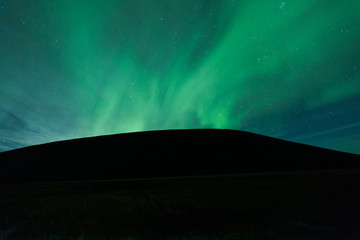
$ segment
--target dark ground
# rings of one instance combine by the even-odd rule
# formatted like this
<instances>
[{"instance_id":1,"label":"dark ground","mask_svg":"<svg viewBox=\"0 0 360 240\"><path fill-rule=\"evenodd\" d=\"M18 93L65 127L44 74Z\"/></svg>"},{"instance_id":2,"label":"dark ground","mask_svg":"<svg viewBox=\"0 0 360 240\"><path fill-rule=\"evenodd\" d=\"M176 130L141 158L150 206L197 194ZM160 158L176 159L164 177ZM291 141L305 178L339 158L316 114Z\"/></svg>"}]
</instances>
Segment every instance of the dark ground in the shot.
<instances>
[{"instance_id":1,"label":"dark ground","mask_svg":"<svg viewBox=\"0 0 360 240\"><path fill-rule=\"evenodd\" d=\"M91 239L175 239L228 239L241 240L258 239L265 240L360 239L360 156L290 142L246 132L226 130L203 129L199 130L177 130L145 132L113 135L79 139L46 144L0 153L0 240Z\"/></svg>"},{"instance_id":2,"label":"dark ground","mask_svg":"<svg viewBox=\"0 0 360 240\"><path fill-rule=\"evenodd\" d=\"M284 239L288 240L313 239L360 239L360 170L328 170L326 171L314 171L271 173L239 174L211 176L102 181L77 181L48 183L4 184L0 185L0 239L156 239Z\"/></svg>"}]
</instances>

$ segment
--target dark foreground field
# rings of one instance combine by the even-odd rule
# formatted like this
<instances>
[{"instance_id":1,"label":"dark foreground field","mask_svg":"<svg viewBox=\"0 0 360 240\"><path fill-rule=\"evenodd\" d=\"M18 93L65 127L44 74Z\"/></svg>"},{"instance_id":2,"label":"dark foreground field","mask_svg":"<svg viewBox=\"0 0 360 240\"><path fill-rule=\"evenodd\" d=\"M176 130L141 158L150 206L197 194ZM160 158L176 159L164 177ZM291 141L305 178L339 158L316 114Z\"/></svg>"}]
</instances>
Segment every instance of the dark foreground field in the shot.
<instances>
[{"instance_id":1,"label":"dark foreground field","mask_svg":"<svg viewBox=\"0 0 360 240\"><path fill-rule=\"evenodd\" d=\"M0 184L0 239L178 239L282 239L286 240L305 239L360 239L360 170L329 170L317 171L244 174L212 176L103 181L12 184Z\"/></svg>"}]
</instances>

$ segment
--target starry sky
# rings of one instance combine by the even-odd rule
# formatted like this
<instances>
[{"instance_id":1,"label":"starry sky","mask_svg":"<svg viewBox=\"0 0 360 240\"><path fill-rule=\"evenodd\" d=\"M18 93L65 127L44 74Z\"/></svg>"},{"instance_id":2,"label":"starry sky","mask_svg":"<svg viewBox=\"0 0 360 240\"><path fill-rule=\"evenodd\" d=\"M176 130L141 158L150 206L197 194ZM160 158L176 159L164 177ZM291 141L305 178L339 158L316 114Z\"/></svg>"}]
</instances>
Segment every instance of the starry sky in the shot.
<instances>
[{"instance_id":1,"label":"starry sky","mask_svg":"<svg viewBox=\"0 0 360 240\"><path fill-rule=\"evenodd\" d=\"M148 130L206 128L237 129L288 140L354 153L360 152L360 0L222 0L152 0L72 0L0 0L0 152L41 143L91 136Z\"/></svg>"}]
</instances>

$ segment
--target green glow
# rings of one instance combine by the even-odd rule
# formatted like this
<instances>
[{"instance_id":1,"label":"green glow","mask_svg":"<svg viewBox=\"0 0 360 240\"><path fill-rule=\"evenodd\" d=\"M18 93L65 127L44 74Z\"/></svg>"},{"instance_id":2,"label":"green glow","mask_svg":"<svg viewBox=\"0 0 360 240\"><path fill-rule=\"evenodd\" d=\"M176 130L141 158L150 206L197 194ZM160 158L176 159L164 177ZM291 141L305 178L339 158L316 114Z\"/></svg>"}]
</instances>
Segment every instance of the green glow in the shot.
<instances>
[{"instance_id":1,"label":"green glow","mask_svg":"<svg viewBox=\"0 0 360 240\"><path fill-rule=\"evenodd\" d=\"M24 56L31 58L39 72L44 71L43 76L26 81L29 75L28 70L19 64L10 69L8 65L16 63L8 56L7 63L1 63L2 69L9 69L6 75L1 75L0 90L4 95L22 99L30 99L27 104L36 111L17 110L13 113L29 125L36 126L40 136L33 141L52 141L58 139L157 129L182 128L220 128L243 129L274 136L296 138L297 125L288 119L298 111L312 119L315 112L320 112L316 121L322 121L324 109L345 100L358 99L360 92L360 58L358 54L360 7L359 1L268 1L264 0L234 1L189 1L144 1L56 0L23 7L16 19L28 16L24 25L17 22L15 35L29 39L27 43L20 41L22 49L17 53L25 66L30 64ZM343 124L355 124L359 119L349 117ZM26 139L34 138L31 132L27 131L20 134ZM15 48L16 41L10 36L7 45ZM25 86L22 91L14 83L13 78ZM326 132L330 129L309 129L303 131ZM328 122L329 128L344 129L338 125ZM20 74L12 78L16 69L21 69ZM14 136L15 130L11 128L8 134ZM32 141L21 141L25 144Z\"/></svg>"}]
</instances>

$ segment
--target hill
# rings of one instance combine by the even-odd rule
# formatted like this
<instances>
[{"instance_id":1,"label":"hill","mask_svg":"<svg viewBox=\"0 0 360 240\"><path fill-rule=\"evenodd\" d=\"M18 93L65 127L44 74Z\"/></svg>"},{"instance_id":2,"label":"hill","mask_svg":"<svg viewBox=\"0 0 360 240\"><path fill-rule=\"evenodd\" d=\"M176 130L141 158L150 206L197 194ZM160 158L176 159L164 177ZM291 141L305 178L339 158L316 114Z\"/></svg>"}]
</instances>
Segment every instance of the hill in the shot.
<instances>
[{"instance_id":1,"label":"hill","mask_svg":"<svg viewBox=\"0 0 360 240\"><path fill-rule=\"evenodd\" d=\"M0 153L0 183L51 181L89 180L139 178L215 174L280 171L339 169L360 168L360 156L311 146L282 140L246 132L233 130L198 129L196 130L171 130L140 132L76 139L38 145Z\"/></svg>"}]
</instances>

